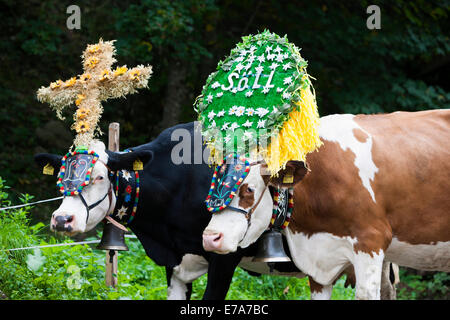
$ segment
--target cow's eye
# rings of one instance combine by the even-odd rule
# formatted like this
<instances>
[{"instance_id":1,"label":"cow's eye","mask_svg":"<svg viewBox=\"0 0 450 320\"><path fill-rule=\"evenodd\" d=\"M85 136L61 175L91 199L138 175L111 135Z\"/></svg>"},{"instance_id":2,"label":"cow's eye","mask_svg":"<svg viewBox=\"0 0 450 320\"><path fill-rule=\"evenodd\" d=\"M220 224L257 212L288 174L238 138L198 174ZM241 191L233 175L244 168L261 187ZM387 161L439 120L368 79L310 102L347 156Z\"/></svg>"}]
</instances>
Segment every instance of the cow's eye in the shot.
<instances>
[{"instance_id":1,"label":"cow's eye","mask_svg":"<svg viewBox=\"0 0 450 320\"><path fill-rule=\"evenodd\" d=\"M98 180L102 180L105 178L102 176L98 176L94 179L97 181Z\"/></svg>"},{"instance_id":2,"label":"cow's eye","mask_svg":"<svg viewBox=\"0 0 450 320\"><path fill-rule=\"evenodd\" d=\"M254 193L255 189L254 191L254 188L250 187L247 187L247 191L250 193Z\"/></svg>"}]
</instances>

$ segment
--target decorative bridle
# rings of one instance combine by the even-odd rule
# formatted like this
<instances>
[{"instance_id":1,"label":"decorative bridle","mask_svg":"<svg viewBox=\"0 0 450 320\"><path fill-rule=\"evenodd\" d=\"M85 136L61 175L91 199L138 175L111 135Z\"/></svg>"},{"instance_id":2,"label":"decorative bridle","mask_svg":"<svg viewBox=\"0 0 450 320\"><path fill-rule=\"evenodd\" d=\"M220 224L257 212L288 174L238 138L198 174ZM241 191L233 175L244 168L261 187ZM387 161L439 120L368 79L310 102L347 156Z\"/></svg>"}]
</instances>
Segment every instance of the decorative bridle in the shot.
<instances>
[{"instance_id":1,"label":"decorative bridle","mask_svg":"<svg viewBox=\"0 0 450 320\"><path fill-rule=\"evenodd\" d=\"M262 192L255 204L249 209L248 210L231 206L232 205L228 205L227 208L233 211L235 211L244 214L244 215L249 222L251 218L251 216L256 209L262 199L263 196L268 185L265 185L265 187ZM261 160L259 161L253 162L249 164L249 167L263 163L263 161Z\"/></svg>"},{"instance_id":2,"label":"decorative bridle","mask_svg":"<svg viewBox=\"0 0 450 320\"><path fill-rule=\"evenodd\" d=\"M245 169L242 174L236 182L226 200L219 206L214 206L209 202L212 200L214 191L217 183L224 184L225 176L221 180L217 181L218 175L225 163L226 157L221 165L216 166L213 176L209 193L205 201L206 201L207 208L212 214L217 213L225 208L242 214L244 215L247 221L247 229L242 239L244 239L248 231L251 224L251 219L252 215L260 203L269 185L268 181L264 181L265 185L257 200L251 208L246 210L242 208L231 206L230 204L237 191L248 174L251 167L262 163L265 161L261 160L250 163L244 157L234 154L227 157L233 157L235 161L239 159L241 163L245 163ZM293 208L293 188L288 188L286 199L283 199L287 202L282 204L286 211L278 210L281 188L278 186L274 192L273 201L273 211L271 220L269 224L268 228L285 229L289 223ZM275 225L275 220L277 220L277 225ZM276 219L280 217L283 219Z\"/></svg>"},{"instance_id":3,"label":"decorative bridle","mask_svg":"<svg viewBox=\"0 0 450 320\"><path fill-rule=\"evenodd\" d=\"M90 215L90 211L99 205L108 197L109 201L108 212L105 219L124 231L129 231L122 224L118 222L110 215L113 193L114 183L116 188L116 200L119 196L119 171L112 171L107 165L107 164L100 160L98 154L93 151L80 150L67 153L62 159L62 163L58 177L57 185L60 191L65 196L74 196L78 195L86 210L86 225ZM107 168L110 185L108 190L104 196L89 206L82 193L83 188L91 182L91 173L96 162L100 162ZM139 197L139 175L138 171L134 171L135 179L135 192L132 211L128 220L124 224L129 224L134 218L137 208ZM75 170L79 169L80 163L81 160L85 166L81 168L81 173L76 174ZM68 173L66 171L67 169L67 165L71 166ZM76 179L72 179L71 179L74 174ZM132 151L127 149L126 152L130 152ZM114 214L116 211L116 207L113 212ZM75 180L77 183L72 182ZM89 169L87 166L89 163Z\"/></svg>"},{"instance_id":4,"label":"decorative bridle","mask_svg":"<svg viewBox=\"0 0 450 320\"><path fill-rule=\"evenodd\" d=\"M265 185L265 187L255 204L251 208L247 210L242 208L235 207L230 205L231 201L236 194L237 191L248 174L250 170L250 167L263 163L263 160L256 161L251 163L244 157L236 154L232 154L225 158L223 163L217 166L216 167L213 176L209 193L205 201L206 201L207 209L212 213L216 213L226 208L236 212L244 214L249 224L250 222L251 216L256 209L262 199L263 196L268 185ZM210 202L214 191L216 187L217 179L218 174L222 168L222 166L226 164L226 158L232 158L236 161L238 160L244 164L245 164L245 168L233 187L228 197L221 206L212 206Z\"/></svg>"}]
</instances>

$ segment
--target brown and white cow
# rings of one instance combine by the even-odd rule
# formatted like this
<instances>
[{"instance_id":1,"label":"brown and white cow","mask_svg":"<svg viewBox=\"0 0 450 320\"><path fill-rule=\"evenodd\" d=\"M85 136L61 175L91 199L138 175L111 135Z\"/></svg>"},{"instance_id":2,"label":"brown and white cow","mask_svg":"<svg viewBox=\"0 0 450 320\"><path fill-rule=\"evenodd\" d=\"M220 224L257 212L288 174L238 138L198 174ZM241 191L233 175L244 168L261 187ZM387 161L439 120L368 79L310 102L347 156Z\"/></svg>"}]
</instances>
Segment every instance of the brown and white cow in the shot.
<instances>
[{"instance_id":1,"label":"brown and white cow","mask_svg":"<svg viewBox=\"0 0 450 320\"><path fill-rule=\"evenodd\" d=\"M291 169L295 174L294 209L290 223L285 232L293 260L297 267L330 291L333 280L348 266L353 265L355 271L357 299L379 299L383 259L400 265L423 270L450 271L450 109L416 112L400 112L376 115L333 115L322 117L319 132L323 145L316 151L308 155L306 167L300 162L288 162L286 170L281 171L278 180L261 174L264 164L253 166L230 205L246 210L254 209L248 224L245 215L226 209L214 215L204 232L204 247L211 251L224 254L253 243L268 226L271 215L271 201L267 186L281 181L285 173ZM260 196L262 200L253 208Z\"/></svg>"}]
</instances>

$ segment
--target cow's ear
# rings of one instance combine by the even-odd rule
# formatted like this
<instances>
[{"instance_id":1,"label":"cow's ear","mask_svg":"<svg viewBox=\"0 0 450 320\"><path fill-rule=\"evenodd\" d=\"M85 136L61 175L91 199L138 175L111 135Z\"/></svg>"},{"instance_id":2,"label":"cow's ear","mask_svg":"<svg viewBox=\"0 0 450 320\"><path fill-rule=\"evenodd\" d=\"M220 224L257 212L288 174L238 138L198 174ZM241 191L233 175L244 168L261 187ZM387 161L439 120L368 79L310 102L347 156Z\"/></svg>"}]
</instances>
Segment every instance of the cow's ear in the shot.
<instances>
[{"instance_id":1,"label":"cow's ear","mask_svg":"<svg viewBox=\"0 0 450 320\"><path fill-rule=\"evenodd\" d=\"M142 168L137 169L138 170L142 170L143 167L144 166L149 163L153 160L153 152L150 150L140 151L136 151L125 153L120 153L114 152L107 150L105 150L108 155L108 161L107 165L111 171L116 171L124 169L128 171L136 170L136 163L137 165L140 161L142 164Z\"/></svg>"},{"instance_id":2,"label":"cow's ear","mask_svg":"<svg viewBox=\"0 0 450 320\"><path fill-rule=\"evenodd\" d=\"M300 161L292 160L286 163L286 167L278 172L278 176L271 177L269 183L276 186L283 187L291 187L298 183L304 178L308 171L306 167L304 162Z\"/></svg>"},{"instance_id":3,"label":"cow's ear","mask_svg":"<svg viewBox=\"0 0 450 320\"><path fill-rule=\"evenodd\" d=\"M39 153L34 156L34 160L38 165L41 169L44 174L52 175L56 176L58 173L61 166L61 162L62 156L54 154L44 153Z\"/></svg>"}]
</instances>

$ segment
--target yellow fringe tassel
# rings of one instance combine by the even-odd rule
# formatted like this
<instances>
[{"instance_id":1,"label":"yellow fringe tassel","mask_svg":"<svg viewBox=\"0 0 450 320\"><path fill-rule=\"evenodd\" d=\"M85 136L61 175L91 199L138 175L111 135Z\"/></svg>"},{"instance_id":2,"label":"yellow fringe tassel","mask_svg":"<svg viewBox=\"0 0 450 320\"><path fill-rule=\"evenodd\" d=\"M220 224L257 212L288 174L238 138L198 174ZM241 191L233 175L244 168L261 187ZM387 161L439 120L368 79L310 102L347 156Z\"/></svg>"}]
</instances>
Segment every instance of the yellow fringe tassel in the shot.
<instances>
[{"instance_id":1,"label":"yellow fringe tassel","mask_svg":"<svg viewBox=\"0 0 450 320\"><path fill-rule=\"evenodd\" d=\"M286 164L290 160L306 161L306 155L320 147L322 143L319 137L318 129L320 120L317 108L315 96L310 87L306 89L301 90L301 100L297 103L298 107L289 114L289 120L285 122L279 134L276 138L272 138L270 144L267 149L267 154L262 156L267 164L272 176L277 174L280 169L284 169Z\"/></svg>"}]
</instances>

